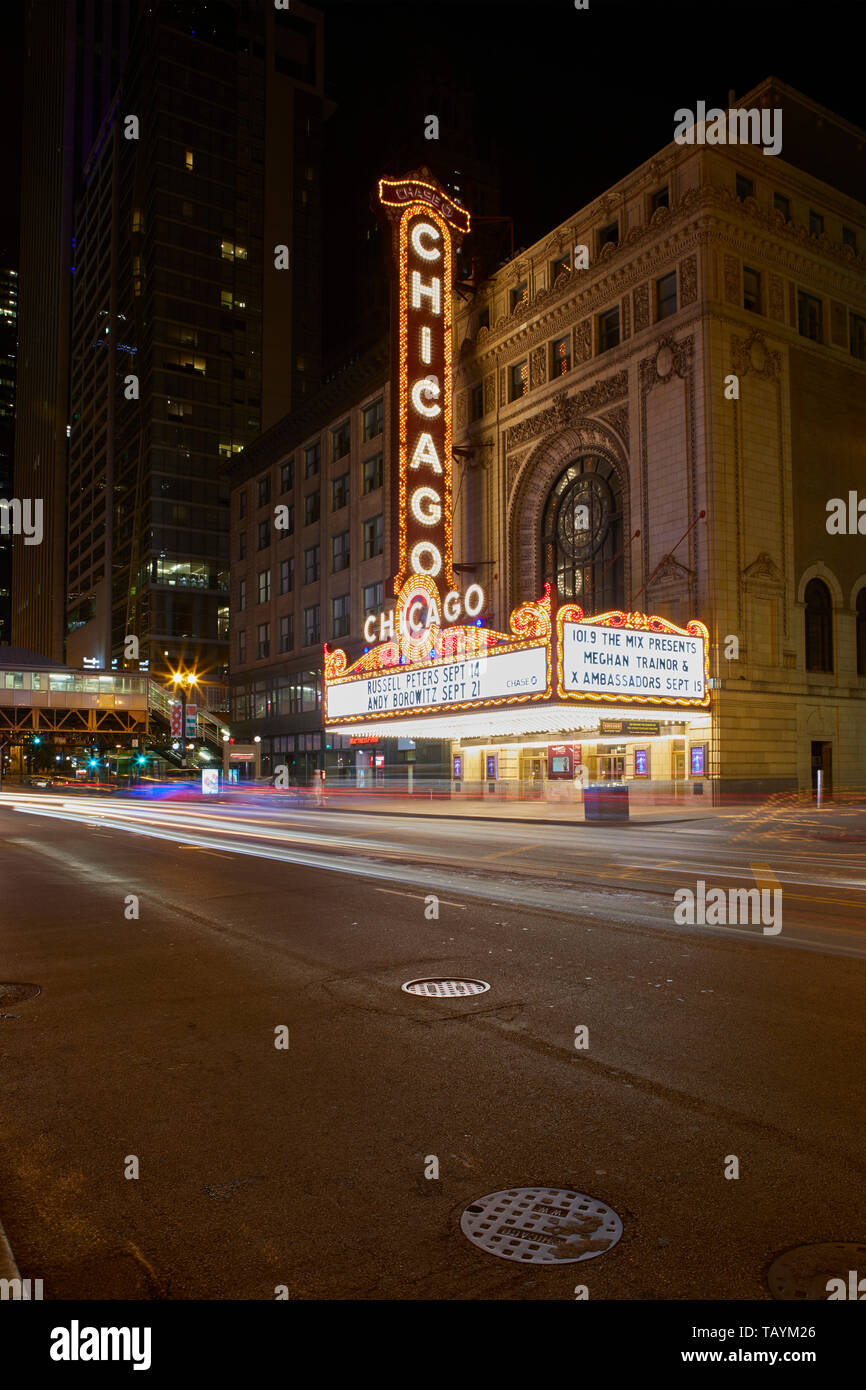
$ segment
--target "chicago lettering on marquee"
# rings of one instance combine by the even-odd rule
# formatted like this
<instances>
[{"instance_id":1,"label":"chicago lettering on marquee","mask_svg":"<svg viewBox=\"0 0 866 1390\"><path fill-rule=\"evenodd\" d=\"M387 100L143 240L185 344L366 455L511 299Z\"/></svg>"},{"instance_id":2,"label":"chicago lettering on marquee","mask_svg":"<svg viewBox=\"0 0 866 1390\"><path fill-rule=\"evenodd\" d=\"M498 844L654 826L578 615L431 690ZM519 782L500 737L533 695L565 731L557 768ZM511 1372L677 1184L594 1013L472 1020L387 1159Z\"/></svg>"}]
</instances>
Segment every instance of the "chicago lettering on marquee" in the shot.
<instances>
[{"instance_id":1,"label":"chicago lettering on marquee","mask_svg":"<svg viewBox=\"0 0 866 1390\"><path fill-rule=\"evenodd\" d=\"M452 298L455 254L463 235L469 231L469 213L429 178L410 176L400 180L381 179L378 198L391 225L397 281L397 325L393 379L397 386L397 480L398 562L393 591L397 596L410 576L426 576L433 580L440 597L454 589L452 546L452 449L451 426L452 374Z\"/></svg>"}]
</instances>

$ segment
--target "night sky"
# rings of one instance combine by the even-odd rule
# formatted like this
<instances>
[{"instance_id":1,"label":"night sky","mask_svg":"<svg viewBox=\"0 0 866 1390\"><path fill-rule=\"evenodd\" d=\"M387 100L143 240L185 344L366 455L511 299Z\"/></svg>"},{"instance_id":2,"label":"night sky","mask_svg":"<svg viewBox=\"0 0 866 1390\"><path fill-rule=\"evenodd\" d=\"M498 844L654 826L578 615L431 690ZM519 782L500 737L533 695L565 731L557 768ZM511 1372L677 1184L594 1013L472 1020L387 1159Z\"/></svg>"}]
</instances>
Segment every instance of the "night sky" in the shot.
<instances>
[{"instance_id":1,"label":"night sky","mask_svg":"<svg viewBox=\"0 0 866 1390\"><path fill-rule=\"evenodd\" d=\"M371 181L381 172L382 149L362 138L368 123L378 132L382 115L395 140L401 123L421 120L419 113L390 103L388 95L392 71L453 73L467 90L475 93L481 114L479 137L493 136L503 152L503 210L515 218L515 245L529 245L672 140L676 108L694 108L699 99L725 108L730 88L740 97L771 74L862 127L866 127L866 88L862 73L862 6L833 0L814 8L788 3L730 0L723 4L666 3L662 0L590 0L589 11L575 11L572 0L529 0L519 4L496 0L413 0L409 3L361 3L357 0L322 0L326 21L326 70L329 94L340 105L336 118Z\"/></svg>"},{"instance_id":2,"label":"night sky","mask_svg":"<svg viewBox=\"0 0 866 1390\"><path fill-rule=\"evenodd\" d=\"M368 194L389 155L422 128L425 111L395 94L405 80L433 70L474 93L478 141L497 145L501 153L503 208L515 220L515 247L529 245L671 140L675 108L703 100L724 107L731 87L739 96L771 74L861 126L866 128L866 86L862 81L861 5L826 0L818 7L726 0L725 5L592 0L588 11L575 11L572 0L456 0L390 0L320 0L326 19L326 77L328 94L337 105L329 146L344 152L333 182L350 172L347 189L356 219L368 216ZM0 102L5 162L5 193L0 203L0 247L4 262L14 261L17 232L24 5L5 7ZM55 5L60 16L64 0L41 0Z\"/></svg>"}]
</instances>

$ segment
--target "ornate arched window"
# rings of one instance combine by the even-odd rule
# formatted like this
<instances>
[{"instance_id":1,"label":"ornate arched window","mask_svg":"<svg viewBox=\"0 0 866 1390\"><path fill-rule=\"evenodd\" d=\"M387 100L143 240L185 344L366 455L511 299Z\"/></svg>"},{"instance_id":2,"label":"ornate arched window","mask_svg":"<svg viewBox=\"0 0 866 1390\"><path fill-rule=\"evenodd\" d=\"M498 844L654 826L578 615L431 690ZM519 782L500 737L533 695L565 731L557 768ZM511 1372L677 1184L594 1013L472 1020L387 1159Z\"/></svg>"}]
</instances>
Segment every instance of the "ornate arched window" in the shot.
<instances>
[{"instance_id":1,"label":"ornate arched window","mask_svg":"<svg viewBox=\"0 0 866 1390\"><path fill-rule=\"evenodd\" d=\"M542 579L554 583L560 600L572 600L580 604L588 615L625 607L624 583L622 490L616 471L610 463L599 456L587 455L575 460L563 471L551 491L545 506L542 531Z\"/></svg>"},{"instance_id":2,"label":"ornate arched window","mask_svg":"<svg viewBox=\"0 0 866 1390\"><path fill-rule=\"evenodd\" d=\"M858 593L856 601L856 636L857 672L858 676L866 676L866 585Z\"/></svg>"},{"instance_id":3,"label":"ornate arched window","mask_svg":"<svg viewBox=\"0 0 866 1390\"><path fill-rule=\"evenodd\" d=\"M827 672L833 671L832 602L830 590L822 580L814 578L807 585L805 591L805 623L806 671Z\"/></svg>"}]
</instances>

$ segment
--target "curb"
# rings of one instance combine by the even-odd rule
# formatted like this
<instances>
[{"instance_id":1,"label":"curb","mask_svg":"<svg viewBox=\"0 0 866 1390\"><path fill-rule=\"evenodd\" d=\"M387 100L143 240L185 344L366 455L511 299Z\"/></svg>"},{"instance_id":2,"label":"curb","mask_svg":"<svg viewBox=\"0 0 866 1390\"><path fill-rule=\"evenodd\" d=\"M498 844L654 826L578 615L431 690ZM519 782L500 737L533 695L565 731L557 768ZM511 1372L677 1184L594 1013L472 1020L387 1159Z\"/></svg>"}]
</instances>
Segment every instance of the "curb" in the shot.
<instances>
[{"instance_id":1,"label":"curb","mask_svg":"<svg viewBox=\"0 0 866 1390\"><path fill-rule=\"evenodd\" d=\"M20 1279L20 1273L16 1264L3 1227L0 1222L0 1278L9 1280Z\"/></svg>"},{"instance_id":2,"label":"curb","mask_svg":"<svg viewBox=\"0 0 866 1390\"><path fill-rule=\"evenodd\" d=\"M526 817L438 813L417 813L402 811L370 809L345 806L334 806L328 805L321 809L366 815L388 816L422 820L439 819L455 822L470 821L483 823L536 825L567 828L593 827L597 825L626 827L639 829L647 826L694 822L718 818L718 813L696 817L677 817L655 820L640 818L601 820L597 821L545 819L537 817Z\"/></svg>"}]
</instances>

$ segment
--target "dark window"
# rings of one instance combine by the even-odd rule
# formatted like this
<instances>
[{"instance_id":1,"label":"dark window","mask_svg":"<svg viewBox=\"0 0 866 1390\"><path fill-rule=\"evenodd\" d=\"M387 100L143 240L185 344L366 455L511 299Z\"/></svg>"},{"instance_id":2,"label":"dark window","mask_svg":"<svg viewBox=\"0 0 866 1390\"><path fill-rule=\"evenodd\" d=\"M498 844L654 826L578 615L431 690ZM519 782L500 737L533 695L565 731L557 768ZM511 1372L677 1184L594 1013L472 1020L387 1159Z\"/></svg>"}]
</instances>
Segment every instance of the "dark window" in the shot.
<instances>
[{"instance_id":1,"label":"dark window","mask_svg":"<svg viewBox=\"0 0 866 1390\"><path fill-rule=\"evenodd\" d=\"M660 208L668 208L670 205L669 190L668 186L665 186L651 195L650 204L650 216Z\"/></svg>"},{"instance_id":2,"label":"dark window","mask_svg":"<svg viewBox=\"0 0 866 1390\"><path fill-rule=\"evenodd\" d=\"M549 581L555 585L559 598L578 602L589 615L623 607L625 598L622 550L623 517L622 494L618 477L610 462L590 454L576 460L563 471L550 493L545 507L542 531L542 582Z\"/></svg>"},{"instance_id":3,"label":"dark window","mask_svg":"<svg viewBox=\"0 0 866 1390\"><path fill-rule=\"evenodd\" d=\"M483 328L489 329L490 323L490 316L489 307L479 311L477 318L477 331Z\"/></svg>"},{"instance_id":4,"label":"dark window","mask_svg":"<svg viewBox=\"0 0 866 1390\"><path fill-rule=\"evenodd\" d=\"M856 251L857 247L857 234L856 230L848 226L843 225L842 230L842 242L844 246L849 246Z\"/></svg>"},{"instance_id":5,"label":"dark window","mask_svg":"<svg viewBox=\"0 0 866 1390\"><path fill-rule=\"evenodd\" d=\"M365 443L383 432L383 400L381 398L362 410L362 438Z\"/></svg>"},{"instance_id":6,"label":"dark window","mask_svg":"<svg viewBox=\"0 0 866 1390\"><path fill-rule=\"evenodd\" d=\"M280 562L280 595L293 591L294 567L294 557L288 557Z\"/></svg>"},{"instance_id":7,"label":"dark window","mask_svg":"<svg viewBox=\"0 0 866 1390\"><path fill-rule=\"evenodd\" d=\"M528 363L525 358L522 362L514 364L510 367L509 382L510 386L509 397L511 401L518 399L525 394L528 388Z\"/></svg>"},{"instance_id":8,"label":"dark window","mask_svg":"<svg viewBox=\"0 0 866 1390\"><path fill-rule=\"evenodd\" d=\"M824 216L811 209L809 210L809 231L811 236L818 237L824 232Z\"/></svg>"},{"instance_id":9,"label":"dark window","mask_svg":"<svg viewBox=\"0 0 866 1390\"><path fill-rule=\"evenodd\" d=\"M866 587L862 587L858 594L855 608L856 622L857 675L866 677Z\"/></svg>"},{"instance_id":10,"label":"dark window","mask_svg":"<svg viewBox=\"0 0 866 1390\"><path fill-rule=\"evenodd\" d=\"M246 516L247 502L247 497L246 490L244 489L240 492L239 499L239 516L241 520Z\"/></svg>"},{"instance_id":11,"label":"dark window","mask_svg":"<svg viewBox=\"0 0 866 1390\"><path fill-rule=\"evenodd\" d=\"M555 283L559 275L570 268L570 257L566 255L553 260L551 268L551 286Z\"/></svg>"},{"instance_id":12,"label":"dark window","mask_svg":"<svg viewBox=\"0 0 866 1390\"><path fill-rule=\"evenodd\" d=\"M571 368L571 351L570 338L566 336L553 342L551 346L551 377L566 375Z\"/></svg>"},{"instance_id":13,"label":"dark window","mask_svg":"<svg viewBox=\"0 0 866 1390\"><path fill-rule=\"evenodd\" d=\"M604 246L608 244L616 245L619 240L619 236L618 221L614 221L600 228L598 236L598 249L600 253Z\"/></svg>"},{"instance_id":14,"label":"dark window","mask_svg":"<svg viewBox=\"0 0 866 1390\"><path fill-rule=\"evenodd\" d=\"M743 272L743 278L744 308L750 311L758 313L762 313L761 272L744 265Z\"/></svg>"},{"instance_id":15,"label":"dark window","mask_svg":"<svg viewBox=\"0 0 866 1390\"><path fill-rule=\"evenodd\" d=\"M821 300L811 296L802 291L798 291L798 326L800 334L816 342L823 342L823 305Z\"/></svg>"},{"instance_id":16,"label":"dark window","mask_svg":"<svg viewBox=\"0 0 866 1390\"><path fill-rule=\"evenodd\" d=\"M812 579L806 586L805 599L806 670L813 672L829 672L833 670L832 607L831 594L826 584L821 579Z\"/></svg>"},{"instance_id":17,"label":"dark window","mask_svg":"<svg viewBox=\"0 0 866 1390\"><path fill-rule=\"evenodd\" d=\"M737 173L736 178L736 197L743 200L754 196L754 185L752 179L742 174Z\"/></svg>"},{"instance_id":18,"label":"dark window","mask_svg":"<svg viewBox=\"0 0 866 1390\"><path fill-rule=\"evenodd\" d=\"M246 531L242 531L239 533L238 556L239 560L242 561L246 558Z\"/></svg>"},{"instance_id":19,"label":"dark window","mask_svg":"<svg viewBox=\"0 0 866 1390\"><path fill-rule=\"evenodd\" d=\"M268 602L270 598L270 569L258 572L258 603Z\"/></svg>"},{"instance_id":20,"label":"dark window","mask_svg":"<svg viewBox=\"0 0 866 1390\"><path fill-rule=\"evenodd\" d=\"M850 342L850 348L851 354L860 360L866 360L866 319L851 312L849 316Z\"/></svg>"},{"instance_id":21,"label":"dark window","mask_svg":"<svg viewBox=\"0 0 866 1390\"><path fill-rule=\"evenodd\" d=\"M294 483L294 460L290 460L281 464L281 480L280 482L281 494L292 490Z\"/></svg>"},{"instance_id":22,"label":"dark window","mask_svg":"<svg viewBox=\"0 0 866 1390\"><path fill-rule=\"evenodd\" d=\"M314 605L304 609L304 641L306 646L312 645L320 640L320 612L319 605Z\"/></svg>"},{"instance_id":23,"label":"dark window","mask_svg":"<svg viewBox=\"0 0 866 1390\"><path fill-rule=\"evenodd\" d=\"M656 316L657 320L663 319L677 312L677 280L676 271L672 271L656 280Z\"/></svg>"},{"instance_id":24,"label":"dark window","mask_svg":"<svg viewBox=\"0 0 866 1390\"><path fill-rule=\"evenodd\" d=\"M309 478L318 474L320 470L321 454L321 446L319 442L305 448L304 452L305 460L305 478Z\"/></svg>"},{"instance_id":25,"label":"dark window","mask_svg":"<svg viewBox=\"0 0 866 1390\"><path fill-rule=\"evenodd\" d=\"M270 623L264 623L257 626L257 659L263 659L269 657L270 653Z\"/></svg>"},{"instance_id":26,"label":"dark window","mask_svg":"<svg viewBox=\"0 0 866 1390\"><path fill-rule=\"evenodd\" d=\"M482 418L484 413L483 404L483 386L479 384L471 388L469 395L469 414L470 422L474 422Z\"/></svg>"},{"instance_id":27,"label":"dark window","mask_svg":"<svg viewBox=\"0 0 866 1390\"><path fill-rule=\"evenodd\" d=\"M257 484L258 492L258 507L266 506L270 500L270 475L268 474L259 479Z\"/></svg>"},{"instance_id":28,"label":"dark window","mask_svg":"<svg viewBox=\"0 0 866 1390\"><path fill-rule=\"evenodd\" d=\"M320 577L320 547L318 544L304 550L304 580L305 584L313 583L318 581Z\"/></svg>"},{"instance_id":29,"label":"dark window","mask_svg":"<svg viewBox=\"0 0 866 1390\"><path fill-rule=\"evenodd\" d=\"M242 630L238 632L237 645L238 659L241 664L246 661L246 632Z\"/></svg>"},{"instance_id":30,"label":"dark window","mask_svg":"<svg viewBox=\"0 0 866 1390\"><path fill-rule=\"evenodd\" d=\"M305 506L305 525L313 524L319 520L320 516L320 492L318 491L307 493L304 500Z\"/></svg>"},{"instance_id":31,"label":"dark window","mask_svg":"<svg viewBox=\"0 0 866 1390\"><path fill-rule=\"evenodd\" d=\"M619 307L598 315L598 349L600 353L608 350L618 345L620 341L620 328Z\"/></svg>"},{"instance_id":32,"label":"dark window","mask_svg":"<svg viewBox=\"0 0 866 1390\"><path fill-rule=\"evenodd\" d=\"M332 451L332 462L342 457L349 453L350 443L350 421L346 420L331 431Z\"/></svg>"},{"instance_id":33,"label":"dark window","mask_svg":"<svg viewBox=\"0 0 866 1390\"><path fill-rule=\"evenodd\" d=\"M293 615L282 615L279 620L279 650L281 654L290 651L294 645L293 630Z\"/></svg>"},{"instance_id":34,"label":"dark window","mask_svg":"<svg viewBox=\"0 0 866 1390\"><path fill-rule=\"evenodd\" d=\"M510 295L510 308L511 312L515 311L519 305L525 301L527 297L527 282L522 282L511 290Z\"/></svg>"},{"instance_id":35,"label":"dark window","mask_svg":"<svg viewBox=\"0 0 866 1390\"><path fill-rule=\"evenodd\" d=\"M776 192L773 197L773 202L774 210L782 214L786 222L791 221L791 208L790 199L786 196L780 193Z\"/></svg>"},{"instance_id":36,"label":"dark window","mask_svg":"<svg viewBox=\"0 0 866 1390\"><path fill-rule=\"evenodd\" d=\"M349 472L345 472L332 480L332 510L339 510L348 504L349 494L350 476Z\"/></svg>"},{"instance_id":37,"label":"dark window","mask_svg":"<svg viewBox=\"0 0 866 1390\"><path fill-rule=\"evenodd\" d=\"M363 559L368 559L380 555L383 550L383 516L381 514L368 520L363 523Z\"/></svg>"},{"instance_id":38,"label":"dark window","mask_svg":"<svg viewBox=\"0 0 866 1390\"><path fill-rule=\"evenodd\" d=\"M258 523L258 549L261 550L267 547L270 543L270 519L266 519Z\"/></svg>"},{"instance_id":39,"label":"dark window","mask_svg":"<svg viewBox=\"0 0 866 1390\"><path fill-rule=\"evenodd\" d=\"M381 487L383 480L383 456L381 452L364 461L363 468L363 491L365 495Z\"/></svg>"},{"instance_id":40,"label":"dark window","mask_svg":"<svg viewBox=\"0 0 866 1390\"><path fill-rule=\"evenodd\" d=\"M349 539L349 532L348 530L332 537L331 541L332 559L332 572L338 572L348 568L350 562Z\"/></svg>"},{"instance_id":41,"label":"dark window","mask_svg":"<svg viewBox=\"0 0 866 1390\"><path fill-rule=\"evenodd\" d=\"M375 612L382 608L384 600L384 586L382 581L378 581L372 584L364 586L362 592L362 599L365 618L370 612Z\"/></svg>"},{"instance_id":42,"label":"dark window","mask_svg":"<svg viewBox=\"0 0 866 1390\"><path fill-rule=\"evenodd\" d=\"M344 636L349 632L350 616L350 596L346 594L331 599L331 630L334 637Z\"/></svg>"}]
</instances>

